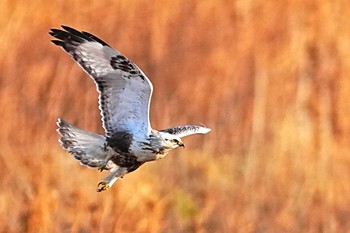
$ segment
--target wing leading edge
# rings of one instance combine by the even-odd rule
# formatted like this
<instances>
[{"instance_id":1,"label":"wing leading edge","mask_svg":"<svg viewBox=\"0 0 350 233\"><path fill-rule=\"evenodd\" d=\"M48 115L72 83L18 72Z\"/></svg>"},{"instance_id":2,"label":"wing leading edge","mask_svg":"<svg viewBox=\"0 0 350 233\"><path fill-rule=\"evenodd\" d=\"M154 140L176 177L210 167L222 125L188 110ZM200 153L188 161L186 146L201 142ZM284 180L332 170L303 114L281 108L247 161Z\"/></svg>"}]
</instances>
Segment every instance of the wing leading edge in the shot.
<instances>
[{"instance_id":1,"label":"wing leading edge","mask_svg":"<svg viewBox=\"0 0 350 233\"><path fill-rule=\"evenodd\" d=\"M72 57L94 81L99 95L99 108L101 113L103 126L107 136L112 136L114 132L124 131L141 134L149 134L151 130L149 115L149 110L150 100L153 89L151 82L141 70L132 62L120 53L112 48L106 43L92 34L83 31L81 32L66 26L61 27L65 30L57 29L51 29L49 34L55 38L52 42L61 47L72 56Z\"/></svg>"}]
</instances>

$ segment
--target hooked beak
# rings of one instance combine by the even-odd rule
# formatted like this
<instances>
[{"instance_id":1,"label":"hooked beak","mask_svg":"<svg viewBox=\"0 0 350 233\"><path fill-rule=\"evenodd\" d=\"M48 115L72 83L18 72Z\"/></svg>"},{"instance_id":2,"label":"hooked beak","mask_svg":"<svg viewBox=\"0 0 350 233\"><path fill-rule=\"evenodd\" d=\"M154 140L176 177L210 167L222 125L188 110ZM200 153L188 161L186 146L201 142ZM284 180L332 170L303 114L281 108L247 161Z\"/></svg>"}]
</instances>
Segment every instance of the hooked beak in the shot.
<instances>
[{"instance_id":1,"label":"hooked beak","mask_svg":"<svg viewBox=\"0 0 350 233\"><path fill-rule=\"evenodd\" d=\"M185 148L185 144L184 143L180 141L178 144L180 148L181 147Z\"/></svg>"}]
</instances>

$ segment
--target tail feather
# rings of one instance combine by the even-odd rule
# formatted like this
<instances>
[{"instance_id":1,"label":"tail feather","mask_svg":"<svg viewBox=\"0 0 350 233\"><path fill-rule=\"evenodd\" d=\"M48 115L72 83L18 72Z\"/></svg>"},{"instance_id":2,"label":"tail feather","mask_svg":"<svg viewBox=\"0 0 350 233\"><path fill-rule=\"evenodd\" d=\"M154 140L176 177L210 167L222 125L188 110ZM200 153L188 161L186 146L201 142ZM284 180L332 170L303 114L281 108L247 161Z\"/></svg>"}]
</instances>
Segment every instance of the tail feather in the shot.
<instances>
[{"instance_id":1,"label":"tail feather","mask_svg":"<svg viewBox=\"0 0 350 233\"><path fill-rule=\"evenodd\" d=\"M69 152L78 160L84 165L91 167L98 167L102 166L106 158L108 153L105 149L105 143L106 139L104 136L88 132L78 128L70 124L62 119L58 119L57 123L58 127L57 132L62 136L59 140L62 147ZM107 165L106 169L111 169L114 165L110 160Z\"/></svg>"}]
</instances>

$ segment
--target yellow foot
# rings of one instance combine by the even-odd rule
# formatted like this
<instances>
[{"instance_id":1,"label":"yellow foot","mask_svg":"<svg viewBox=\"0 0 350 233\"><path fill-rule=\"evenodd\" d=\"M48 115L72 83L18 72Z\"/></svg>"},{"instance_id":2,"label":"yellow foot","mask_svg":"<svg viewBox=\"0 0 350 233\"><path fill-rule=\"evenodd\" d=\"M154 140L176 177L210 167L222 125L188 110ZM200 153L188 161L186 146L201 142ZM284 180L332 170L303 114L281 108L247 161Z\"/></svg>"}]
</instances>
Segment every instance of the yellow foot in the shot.
<instances>
[{"instance_id":1,"label":"yellow foot","mask_svg":"<svg viewBox=\"0 0 350 233\"><path fill-rule=\"evenodd\" d=\"M105 191L106 190L110 188L109 183L103 181L99 183L97 188L97 192Z\"/></svg>"}]
</instances>

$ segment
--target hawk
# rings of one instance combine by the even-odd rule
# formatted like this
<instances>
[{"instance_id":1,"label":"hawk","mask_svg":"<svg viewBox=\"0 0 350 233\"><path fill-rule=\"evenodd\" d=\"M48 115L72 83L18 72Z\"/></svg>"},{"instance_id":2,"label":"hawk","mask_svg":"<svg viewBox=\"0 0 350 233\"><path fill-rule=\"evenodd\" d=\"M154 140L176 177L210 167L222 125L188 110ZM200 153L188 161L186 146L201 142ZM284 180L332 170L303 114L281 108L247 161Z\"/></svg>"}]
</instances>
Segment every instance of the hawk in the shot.
<instances>
[{"instance_id":1,"label":"hawk","mask_svg":"<svg viewBox=\"0 0 350 233\"><path fill-rule=\"evenodd\" d=\"M59 118L57 122L58 127L57 131L60 135L59 141L62 147L70 153L84 165L101 170L109 170L110 174L99 183L97 187L98 193L111 187L118 178L137 169L146 162L157 160L166 156L168 152L178 147L185 147L181 138L187 136L195 134L206 134L211 130L203 126L188 125L159 130L152 129L149 117L150 100L153 89L152 83L136 65L119 52L97 37L87 32L79 31L67 26L62 26L62 29L51 29L49 34L55 38L52 42L66 51L93 80L99 93L98 102L102 120L102 125L105 131L105 136L85 131Z\"/></svg>"}]
</instances>

